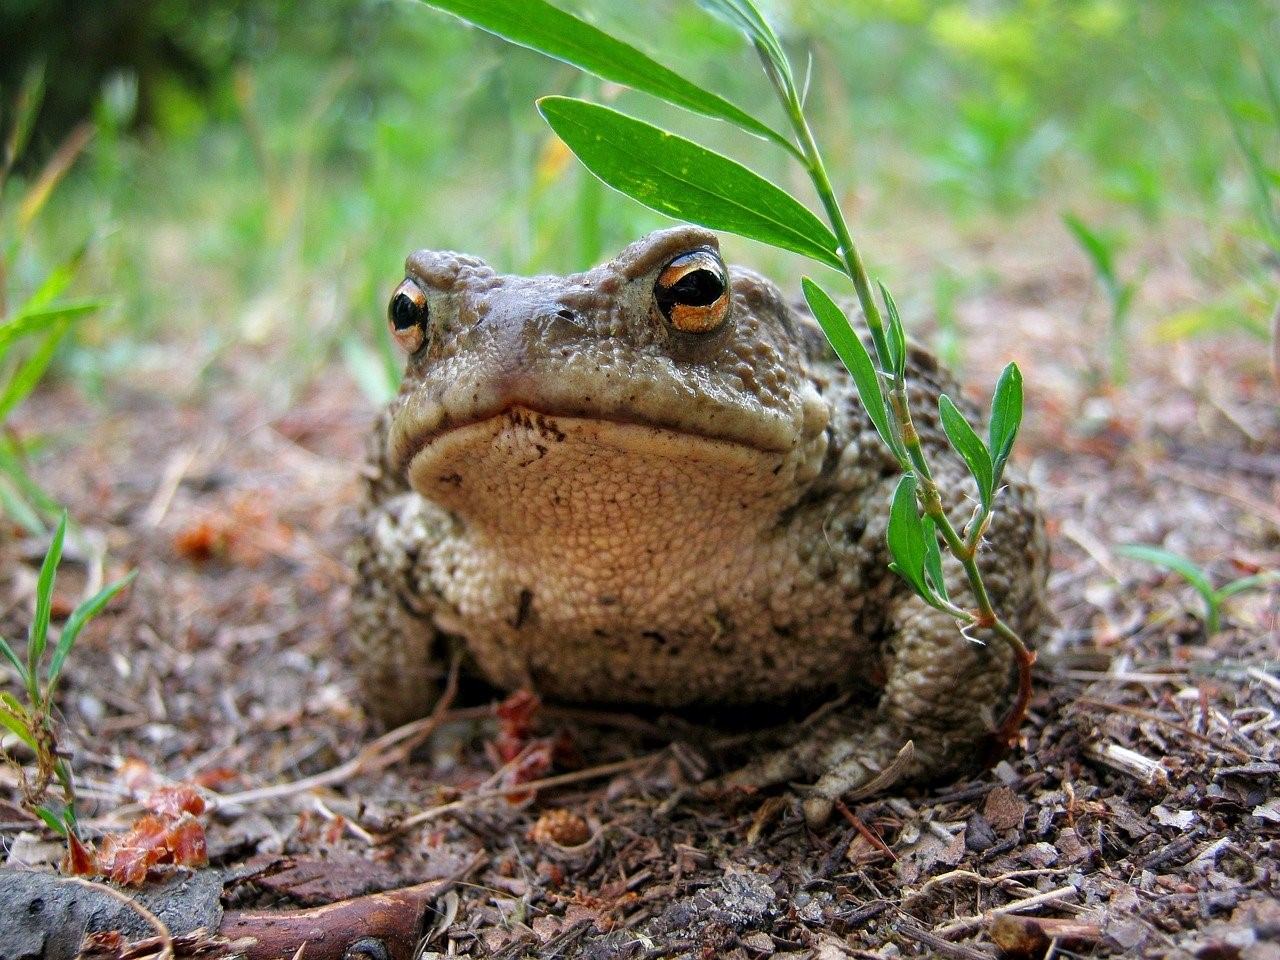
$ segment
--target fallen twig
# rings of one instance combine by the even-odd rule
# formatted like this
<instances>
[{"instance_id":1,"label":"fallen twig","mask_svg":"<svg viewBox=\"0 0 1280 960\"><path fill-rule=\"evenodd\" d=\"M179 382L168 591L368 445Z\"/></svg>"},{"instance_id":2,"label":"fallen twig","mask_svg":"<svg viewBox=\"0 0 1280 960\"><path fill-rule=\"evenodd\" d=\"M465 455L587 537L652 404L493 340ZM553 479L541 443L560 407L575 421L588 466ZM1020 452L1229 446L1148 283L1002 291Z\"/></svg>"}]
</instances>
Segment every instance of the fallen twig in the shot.
<instances>
[{"instance_id":1,"label":"fallen twig","mask_svg":"<svg viewBox=\"0 0 1280 960\"><path fill-rule=\"evenodd\" d=\"M1018 913L1065 900L1074 899L1078 894L1076 887L1068 885L1050 891L987 910L980 914L958 919L935 929L934 933L942 938L949 939L963 935L989 922L998 915Z\"/></svg>"},{"instance_id":2,"label":"fallen twig","mask_svg":"<svg viewBox=\"0 0 1280 960\"><path fill-rule=\"evenodd\" d=\"M1131 749L1112 743L1089 743L1084 746L1084 754L1109 767L1131 776L1146 786L1164 786L1168 784L1168 774L1161 764Z\"/></svg>"}]
</instances>

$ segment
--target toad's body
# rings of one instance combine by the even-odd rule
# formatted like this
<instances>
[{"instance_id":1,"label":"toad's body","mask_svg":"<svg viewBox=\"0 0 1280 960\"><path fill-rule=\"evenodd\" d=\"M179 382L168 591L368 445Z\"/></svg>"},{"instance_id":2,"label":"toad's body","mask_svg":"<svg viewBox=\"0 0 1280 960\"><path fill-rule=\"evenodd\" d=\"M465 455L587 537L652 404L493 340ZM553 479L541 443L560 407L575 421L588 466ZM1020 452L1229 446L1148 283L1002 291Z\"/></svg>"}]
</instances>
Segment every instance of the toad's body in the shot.
<instances>
[{"instance_id":1,"label":"toad's body","mask_svg":"<svg viewBox=\"0 0 1280 960\"><path fill-rule=\"evenodd\" d=\"M459 638L479 672L501 687L527 686L554 700L665 705L777 703L852 691L863 708L838 735L771 761L768 778L860 764L868 777L913 738L915 775L940 774L967 762L1009 697L1008 651L966 641L947 617L923 605L887 568L884 516L898 473L812 319L788 306L774 286L753 272L724 270L713 234L684 226L653 234L602 267L573 277L503 278L477 259L450 253L415 253L392 305L393 331L411 353L403 389L383 419L376 441L362 538L357 545L355 619L369 704L387 722L422 714L435 694L441 639ZM983 570L997 606L1018 629L1033 634L1041 619L1046 550L1025 486L1015 476L1002 494ZM912 359L915 419L958 518L970 485L936 422L936 394L959 391L925 354ZM951 571L954 592L964 594L958 571Z\"/></svg>"}]
</instances>

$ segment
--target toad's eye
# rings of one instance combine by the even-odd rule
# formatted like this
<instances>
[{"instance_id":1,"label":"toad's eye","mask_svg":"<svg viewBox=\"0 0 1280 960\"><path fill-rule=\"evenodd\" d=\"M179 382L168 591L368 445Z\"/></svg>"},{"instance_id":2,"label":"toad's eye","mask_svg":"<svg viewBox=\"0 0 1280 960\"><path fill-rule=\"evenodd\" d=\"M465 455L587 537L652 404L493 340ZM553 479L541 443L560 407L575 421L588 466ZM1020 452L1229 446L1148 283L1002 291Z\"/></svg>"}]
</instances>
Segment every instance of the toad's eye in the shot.
<instances>
[{"instance_id":1,"label":"toad's eye","mask_svg":"<svg viewBox=\"0 0 1280 960\"><path fill-rule=\"evenodd\" d=\"M664 316L675 329L688 333L710 333L719 328L727 318L731 299L726 268L716 253L710 250L700 249L676 257L665 266L656 280L654 291L657 304Z\"/></svg>"},{"instance_id":2,"label":"toad's eye","mask_svg":"<svg viewBox=\"0 0 1280 960\"><path fill-rule=\"evenodd\" d=\"M398 344L409 353L416 352L426 340L428 312L427 296L420 286L411 279L406 279L396 289L391 298L388 309L388 316L391 332Z\"/></svg>"}]
</instances>

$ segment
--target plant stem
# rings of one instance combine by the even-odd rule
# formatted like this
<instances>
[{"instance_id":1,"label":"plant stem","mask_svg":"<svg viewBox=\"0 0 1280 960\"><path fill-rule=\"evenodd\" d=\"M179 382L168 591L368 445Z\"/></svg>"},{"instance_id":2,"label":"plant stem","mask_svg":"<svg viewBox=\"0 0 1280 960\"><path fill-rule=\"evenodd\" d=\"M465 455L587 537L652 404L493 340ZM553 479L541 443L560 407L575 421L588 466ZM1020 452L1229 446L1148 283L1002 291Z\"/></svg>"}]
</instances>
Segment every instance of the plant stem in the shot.
<instances>
[{"instance_id":1,"label":"plant stem","mask_svg":"<svg viewBox=\"0 0 1280 960\"><path fill-rule=\"evenodd\" d=\"M853 240L813 134L793 84L777 72L765 51L757 48L766 71L785 108L790 123L799 142L805 166L837 240L847 276L852 281L872 338L881 375L890 384L885 389L909 463L904 465L916 477L922 509L933 520L949 550L963 568L976 604L976 612L961 611L947 603L948 613L975 626L991 630L1012 649L1018 669L1018 691L1008 713L994 734L999 746L1011 744L1026 714L1031 694L1031 668L1036 659L1017 633L995 613L976 560L988 513L976 517L969 538L962 537L948 517L911 416L905 379L894 372L884 321L873 294L865 265Z\"/></svg>"}]
</instances>

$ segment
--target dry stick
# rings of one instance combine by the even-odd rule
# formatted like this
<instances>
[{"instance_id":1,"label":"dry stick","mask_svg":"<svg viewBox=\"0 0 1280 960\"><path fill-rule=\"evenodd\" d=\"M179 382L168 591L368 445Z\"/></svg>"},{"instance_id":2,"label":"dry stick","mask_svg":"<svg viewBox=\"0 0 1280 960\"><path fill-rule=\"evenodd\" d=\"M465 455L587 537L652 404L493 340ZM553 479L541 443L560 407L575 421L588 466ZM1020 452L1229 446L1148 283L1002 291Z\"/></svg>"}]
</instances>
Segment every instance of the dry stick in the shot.
<instances>
[{"instance_id":1,"label":"dry stick","mask_svg":"<svg viewBox=\"0 0 1280 960\"><path fill-rule=\"evenodd\" d=\"M166 924L143 904L110 886L80 877L70 876L59 878L66 882L74 883L107 895L133 910L153 928L160 942L161 948L156 960L173 960L174 956L172 935Z\"/></svg>"},{"instance_id":2,"label":"dry stick","mask_svg":"<svg viewBox=\"0 0 1280 960\"><path fill-rule=\"evenodd\" d=\"M1044 893L985 911L981 914L960 919L936 928L933 932L941 938L950 938L962 935L990 921L993 917L1010 913L1016 913L1074 897L1078 894L1076 887L1068 885Z\"/></svg>"},{"instance_id":3,"label":"dry stick","mask_svg":"<svg viewBox=\"0 0 1280 960\"><path fill-rule=\"evenodd\" d=\"M849 822L858 833L873 846L890 858L893 862L897 862L899 858L894 853L876 833L872 830L841 801L837 801L836 808Z\"/></svg>"}]
</instances>

